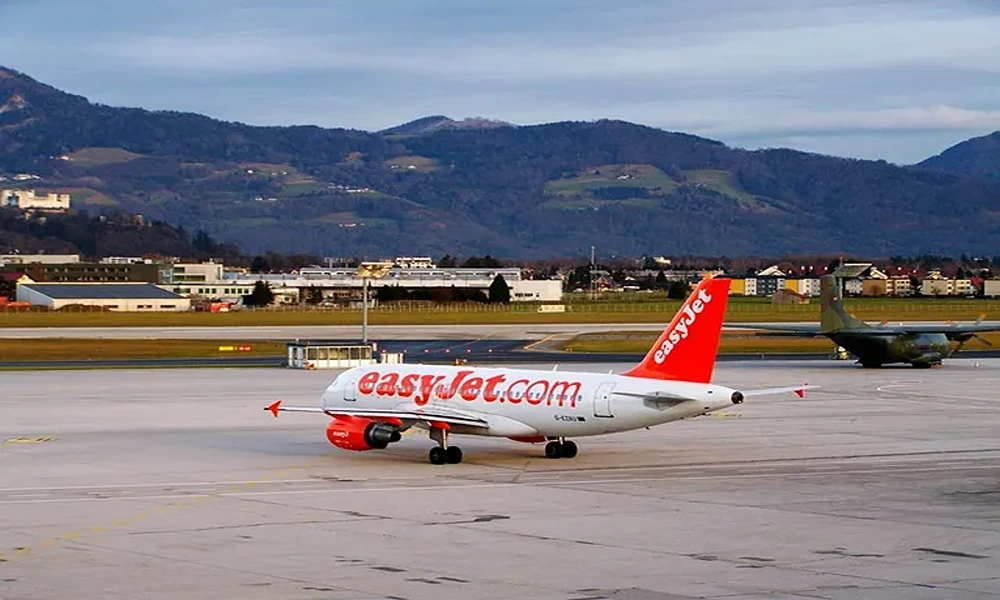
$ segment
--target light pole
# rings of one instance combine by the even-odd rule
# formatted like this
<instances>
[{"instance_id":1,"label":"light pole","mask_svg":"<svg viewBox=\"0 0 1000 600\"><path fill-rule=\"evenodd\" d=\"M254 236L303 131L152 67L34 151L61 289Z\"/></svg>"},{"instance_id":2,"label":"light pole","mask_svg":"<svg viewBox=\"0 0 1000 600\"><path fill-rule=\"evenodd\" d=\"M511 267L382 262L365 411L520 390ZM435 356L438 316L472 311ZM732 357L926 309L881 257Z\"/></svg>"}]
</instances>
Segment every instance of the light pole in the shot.
<instances>
[{"instance_id":1,"label":"light pole","mask_svg":"<svg viewBox=\"0 0 1000 600\"><path fill-rule=\"evenodd\" d=\"M354 273L354 276L362 278L363 304L362 339L363 343L368 344L367 330L368 322L368 296L369 280L382 278L387 274L394 264L390 262L362 262Z\"/></svg>"}]
</instances>

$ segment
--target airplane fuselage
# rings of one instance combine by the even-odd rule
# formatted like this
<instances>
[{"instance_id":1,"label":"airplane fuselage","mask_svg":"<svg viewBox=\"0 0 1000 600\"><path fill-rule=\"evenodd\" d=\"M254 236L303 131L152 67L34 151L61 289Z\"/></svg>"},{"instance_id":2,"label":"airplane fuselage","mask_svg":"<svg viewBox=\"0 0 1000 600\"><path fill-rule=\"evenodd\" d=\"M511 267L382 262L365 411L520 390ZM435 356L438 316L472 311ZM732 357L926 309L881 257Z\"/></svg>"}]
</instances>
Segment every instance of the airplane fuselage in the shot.
<instances>
[{"instance_id":1,"label":"airplane fuselage","mask_svg":"<svg viewBox=\"0 0 1000 600\"><path fill-rule=\"evenodd\" d=\"M929 366L939 363L953 352L952 344L944 333L918 333L908 334L888 333L882 334L874 330L864 330L859 332L830 332L825 334L834 342L858 357L860 364L868 366L879 366L884 364L905 363L917 366Z\"/></svg>"},{"instance_id":2,"label":"airplane fuselage","mask_svg":"<svg viewBox=\"0 0 1000 600\"><path fill-rule=\"evenodd\" d=\"M321 400L323 409L440 409L485 418L490 426L486 429L459 425L451 428L454 433L508 437L512 438L592 436L652 426L719 410L733 406L735 390L720 385L647 379L620 375L582 372L426 365L381 364L353 368L339 375L323 393ZM679 395L692 400L678 401L650 397L657 393Z\"/></svg>"},{"instance_id":3,"label":"airplane fuselage","mask_svg":"<svg viewBox=\"0 0 1000 600\"><path fill-rule=\"evenodd\" d=\"M708 278L701 280L640 362L620 374L531 369L403 364L378 364L351 368L338 375L322 393L318 406L283 406L280 399L263 408L277 417L281 412L324 414L332 418L326 428L327 440L338 448L354 451L382 449L402 439L403 433L415 427L428 430L428 437L437 444L428 451L429 463L437 465L462 463L463 450L449 441L452 434L504 437L520 442L543 442L546 459L576 458L579 447L571 438L600 435L650 427L718 411L742 403L745 397L793 392L802 398L806 385L740 391L711 383L731 281L726 278Z\"/></svg>"}]
</instances>

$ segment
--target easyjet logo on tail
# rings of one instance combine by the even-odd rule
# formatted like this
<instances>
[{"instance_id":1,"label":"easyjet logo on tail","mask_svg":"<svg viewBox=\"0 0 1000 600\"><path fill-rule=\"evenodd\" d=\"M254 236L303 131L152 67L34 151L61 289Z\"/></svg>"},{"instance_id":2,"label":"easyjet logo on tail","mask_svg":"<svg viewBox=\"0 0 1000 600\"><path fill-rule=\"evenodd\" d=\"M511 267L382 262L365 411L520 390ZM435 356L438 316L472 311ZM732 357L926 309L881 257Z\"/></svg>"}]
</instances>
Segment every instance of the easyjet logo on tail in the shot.
<instances>
[{"instance_id":1,"label":"easyjet logo on tail","mask_svg":"<svg viewBox=\"0 0 1000 600\"><path fill-rule=\"evenodd\" d=\"M728 299L730 282L729 278L709 278L701 281L691 293L638 365L627 371L622 375L664 380L676 380L705 383L710 382L719 345L723 321Z\"/></svg>"},{"instance_id":2,"label":"easyjet logo on tail","mask_svg":"<svg viewBox=\"0 0 1000 600\"><path fill-rule=\"evenodd\" d=\"M660 346L654 354L654 361L658 364L662 364L666 358L682 340L687 339L694 324L707 305L712 301L713 297L702 287L693 299L682 307L680 317L672 328L665 336Z\"/></svg>"}]
</instances>

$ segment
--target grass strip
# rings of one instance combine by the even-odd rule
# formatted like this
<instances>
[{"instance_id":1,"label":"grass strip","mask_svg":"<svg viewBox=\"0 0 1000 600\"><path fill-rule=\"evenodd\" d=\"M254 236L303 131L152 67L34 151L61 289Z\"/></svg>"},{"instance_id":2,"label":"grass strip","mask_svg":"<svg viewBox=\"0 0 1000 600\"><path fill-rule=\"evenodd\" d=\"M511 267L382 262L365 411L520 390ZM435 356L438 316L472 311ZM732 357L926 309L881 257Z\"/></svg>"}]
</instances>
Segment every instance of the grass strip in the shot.
<instances>
[{"instance_id":1,"label":"grass strip","mask_svg":"<svg viewBox=\"0 0 1000 600\"><path fill-rule=\"evenodd\" d=\"M85 360L120 359L189 358L206 358L248 356L286 356L285 342L267 341L195 340L181 339L100 339L44 338L40 339L0 339L0 361ZM242 351L237 349L242 346L250 349Z\"/></svg>"},{"instance_id":2,"label":"grass strip","mask_svg":"<svg viewBox=\"0 0 1000 600\"><path fill-rule=\"evenodd\" d=\"M502 306L470 304L407 308L390 305L372 309L369 314L369 324L376 325L564 324L583 323L667 323L680 306L680 301L638 303L569 303L565 313L538 313L535 307L516 304ZM30 312L0 311L0 328L39 327L212 327L352 325L360 327L362 316L361 310L246 310L226 313L191 312L175 313L71 312ZM852 299L846 303L847 309L860 318L871 322L942 321L971 321L983 315L997 319L1000 314L1000 299L933 299L921 300L899 299ZM775 305L755 299L734 298L728 303L726 322L779 322L819 320L819 304L797 305Z\"/></svg>"},{"instance_id":3,"label":"grass strip","mask_svg":"<svg viewBox=\"0 0 1000 600\"><path fill-rule=\"evenodd\" d=\"M813 338L775 337L764 335L723 334L719 350L720 354L733 353L803 353L832 352L835 346L832 341L824 337ZM614 333L583 334L559 344L557 348L565 351L591 353L620 353L639 354L647 352L659 336L645 332L622 332L621 336ZM994 345L993 348L1000 348L1000 333L989 333L981 335ZM980 350L992 347L974 340L967 343L964 348Z\"/></svg>"}]
</instances>

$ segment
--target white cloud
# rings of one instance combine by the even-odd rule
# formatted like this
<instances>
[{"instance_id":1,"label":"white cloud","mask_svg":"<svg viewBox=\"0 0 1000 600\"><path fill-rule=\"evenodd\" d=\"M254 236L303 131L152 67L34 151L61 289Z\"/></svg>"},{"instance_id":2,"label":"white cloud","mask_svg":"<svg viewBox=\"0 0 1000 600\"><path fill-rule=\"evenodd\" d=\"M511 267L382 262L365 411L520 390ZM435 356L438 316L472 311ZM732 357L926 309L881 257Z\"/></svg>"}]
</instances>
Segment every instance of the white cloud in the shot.
<instances>
[{"instance_id":1,"label":"white cloud","mask_svg":"<svg viewBox=\"0 0 1000 600\"><path fill-rule=\"evenodd\" d=\"M967 131L1000 129L1000 110L972 110L949 106L909 107L862 111L804 112L774 115L766 122L761 122L756 119L745 119L738 122L719 123L707 128L728 135L781 135L795 133L823 134L830 133L913 131Z\"/></svg>"},{"instance_id":2,"label":"white cloud","mask_svg":"<svg viewBox=\"0 0 1000 600\"><path fill-rule=\"evenodd\" d=\"M292 122L377 129L426 114L481 115L522 123L575 119L617 118L729 140L829 140L831 146L865 154L872 147L861 139L864 132L892 132L883 147L893 159L909 158L942 138L927 132L985 133L1000 126L1000 9L987 2L943 0L702 0L698 2L625 0L530 1L390 0L375 4L249 0L121 2L96 0L85 5L64 0L36 0L4 14L7 34L0 41L0 54L11 66L99 102L199 111L221 118L271 124ZM34 45L30 25L56 9L66 17L53 23L45 46ZM66 66L65 56L77 57L73 67Z\"/></svg>"},{"instance_id":3,"label":"white cloud","mask_svg":"<svg viewBox=\"0 0 1000 600\"><path fill-rule=\"evenodd\" d=\"M179 36L162 34L125 36L94 44L92 52L101 59L138 67L160 69L174 72L267 73L301 70L363 69L388 74L406 73L452 80L474 78L523 82L576 79L611 81L639 77L680 77L697 79L762 76L773 77L919 65L934 67L972 63L980 71L1000 74L1000 16L941 19L897 19L890 22L872 17L873 21L800 25L723 31L714 36L703 28L634 35L597 44L588 36L574 33L532 36L500 33L479 39L441 39L386 42L383 37L367 38L354 32L336 32L326 35L272 34L262 31Z\"/></svg>"}]
</instances>

